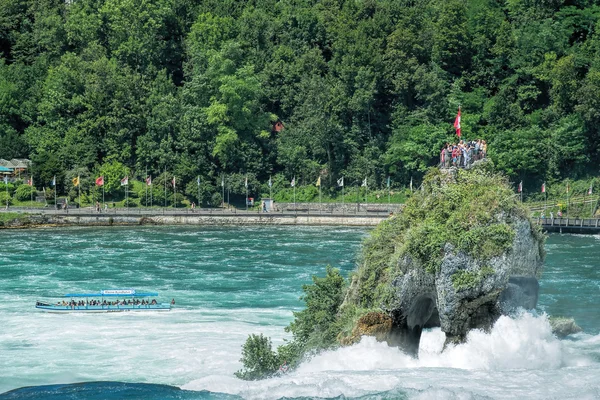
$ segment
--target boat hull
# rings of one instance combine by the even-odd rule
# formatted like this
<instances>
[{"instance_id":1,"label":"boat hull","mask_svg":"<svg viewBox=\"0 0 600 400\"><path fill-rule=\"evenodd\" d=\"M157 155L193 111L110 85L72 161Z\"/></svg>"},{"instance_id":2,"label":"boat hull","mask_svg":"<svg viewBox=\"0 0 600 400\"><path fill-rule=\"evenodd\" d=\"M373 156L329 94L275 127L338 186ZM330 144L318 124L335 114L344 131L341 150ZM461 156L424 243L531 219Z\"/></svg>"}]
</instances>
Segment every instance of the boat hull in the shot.
<instances>
[{"instance_id":1,"label":"boat hull","mask_svg":"<svg viewBox=\"0 0 600 400\"><path fill-rule=\"evenodd\" d=\"M121 306L79 306L45 305L36 305L36 309L46 312L51 313L108 313L131 312L166 311L171 311L171 304L158 304L156 305L133 305L129 306L125 305Z\"/></svg>"}]
</instances>

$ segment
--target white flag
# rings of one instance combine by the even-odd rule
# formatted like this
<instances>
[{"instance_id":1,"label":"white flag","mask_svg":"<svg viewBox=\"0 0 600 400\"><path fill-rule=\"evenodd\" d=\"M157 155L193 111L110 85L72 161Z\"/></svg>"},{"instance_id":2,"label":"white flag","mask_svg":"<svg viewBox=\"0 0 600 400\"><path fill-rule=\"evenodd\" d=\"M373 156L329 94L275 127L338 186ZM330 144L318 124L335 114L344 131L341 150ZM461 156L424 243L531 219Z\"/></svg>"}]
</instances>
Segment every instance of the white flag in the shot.
<instances>
[{"instance_id":1,"label":"white flag","mask_svg":"<svg viewBox=\"0 0 600 400\"><path fill-rule=\"evenodd\" d=\"M341 177L341 178L337 180L337 185L341 187L345 186L344 185L344 177Z\"/></svg>"},{"instance_id":2,"label":"white flag","mask_svg":"<svg viewBox=\"0 0 600 400\"><path fill-rule=\"evenodd\" d=\"M52 185L55 186L56 186L56 177L54 176L52 181Z\"/></svg>"},{"instance_id":3,"label":"white flag","mask_svg":"<svg viewBox=\"0 0 600 400\"><path fill-rule=\"evenodd\" d=\"M8 177L6 176L4 176L4 184L7 185L8 183Z\"/></svg>"},{"instance_id":4,"label":"white flag","mask_svg":"<svg viewBox=\"0 0 600 400\"><path fill-rule=\"evenodd\" d=\"M367 179L366 176L361 185L361 187L367 187Z\"/></svg>"},{"instance_id":5,"label":"white flag","mask_svg":"<svg viewBox=\"0 0 600 400\"><path fill-rule=\"evenodd\" d=\"M124 177L121 181L121 186L129 185L128 184L128 176Z\"/></svg>"},{"instance_id":6,"label":"white flag","mask_svg":"<svg viewBox=\"0 0 600 400\"><path fill-rule=\"evenodd\" d=\"M412 193L413 189L413 180L411 176L410 185L410 190Z\"/></svg>"},{"instance_id":7,"label":"white flag","mask_svg":"<svg viewBox=\"0 0 600 400\"><path fill-rule=\"evenodd\" d=\"M248 179L246 175L244 186L245 185L246 188L248 188Z\"/></svg>"},{"instance_id":8,"label":"white flag","mask_svg":"<svg viewBox=\"0 0 600 400\"><path fill-rule=\"evenodd\" d=\"M271 175L268 182L268 186L271 187L272 187L272 182Z\"/></svg>"},{"instance_id":9,"label":"white flag","mask_svg":"<svg viewBox=\"0 0 600 400\"><path fill-rule=\"evenodd\" d=\"M290 185L291 183L291 187L295 187L295 177L294 177L291 182Z\"/></svg>"},{"instance_id":10,"label":"white flag","mask_svg":"<svg viewBox=\"0 0 600 400\"><path fill-rule=\"evenodd\" d=\"M222 174L222 177L221 186L224 187L224 177Z\"/></svg>"}]
</instances>

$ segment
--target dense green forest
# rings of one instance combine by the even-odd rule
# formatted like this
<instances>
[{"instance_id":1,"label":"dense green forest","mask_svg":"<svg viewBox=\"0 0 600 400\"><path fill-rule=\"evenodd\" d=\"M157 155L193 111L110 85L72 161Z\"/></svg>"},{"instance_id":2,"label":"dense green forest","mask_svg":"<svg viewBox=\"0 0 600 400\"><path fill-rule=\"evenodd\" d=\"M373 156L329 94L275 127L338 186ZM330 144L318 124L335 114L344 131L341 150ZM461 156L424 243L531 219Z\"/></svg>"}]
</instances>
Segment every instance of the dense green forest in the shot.
<instances>
[{"instance_id":1,"label":"dense green forest","mask_svg":"<svg viewBox=\"0 0 600 400\"><path fill-rule=\"evenodd\" d=\"M236 179L231 191L243 194L246 174L253 192L262 191L270 175L281 186L294 177L302 184L314 183L321 174L324 190L333 190L342 175L347 185L359 183L367 176L371 187L383 187L389 174L394 185L407 185L412 177L418 181L428 167L436 164L442 144L456 140L452 123L461 104L463 138L488 140L488 155L499 169L538 193L541 183L596 176L600 158L600 2L588 0L252 0L0 0L0 158L31 158L36 187L47 186L54 175L65 190L73 176L81 176L84 189L101 173L136 176L176 175L189 195L195 193L198 174L207 193L219 192L222 174ZM277 133L271 127L280 120L285 128Z\"/></svg>"}]
</instances>

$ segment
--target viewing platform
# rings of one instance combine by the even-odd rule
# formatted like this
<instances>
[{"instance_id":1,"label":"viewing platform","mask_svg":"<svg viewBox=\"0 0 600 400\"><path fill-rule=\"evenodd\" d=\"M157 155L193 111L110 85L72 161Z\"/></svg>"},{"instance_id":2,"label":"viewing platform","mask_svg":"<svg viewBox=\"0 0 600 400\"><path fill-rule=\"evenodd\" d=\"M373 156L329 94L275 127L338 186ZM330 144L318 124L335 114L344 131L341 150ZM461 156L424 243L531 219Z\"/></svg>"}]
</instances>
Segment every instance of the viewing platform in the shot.
<instances>
[{"instance_id":1,"label":"viewing platform","mask_svg":"<svg viewBox=\"0 0 600 400\"><path fill-rule=\"evenodd\" d=\"M570 218L544 218L538 217L533 220L541 225L543 230L552 233L565 233L588 234L595 234L600 233L600 219L596 218L592 219Z\"/></svg>"}]
</instances>

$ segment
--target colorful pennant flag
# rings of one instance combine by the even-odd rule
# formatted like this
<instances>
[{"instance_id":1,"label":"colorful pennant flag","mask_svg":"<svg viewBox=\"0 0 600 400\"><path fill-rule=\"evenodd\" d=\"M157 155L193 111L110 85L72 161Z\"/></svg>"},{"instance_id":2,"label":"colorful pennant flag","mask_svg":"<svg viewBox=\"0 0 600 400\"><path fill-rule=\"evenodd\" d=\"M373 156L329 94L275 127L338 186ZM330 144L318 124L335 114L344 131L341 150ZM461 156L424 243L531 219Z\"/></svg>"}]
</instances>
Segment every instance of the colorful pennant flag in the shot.
<instances>
[{"instance_id":1,"label":"colorful pennant flag","mask_svg":"<svg viewBox=\"0 0 600 400\"><path fill-rule=\"evenodd\" d=\"M248 188L248 179L246 175L244 184L245 188Z\"/></svg>"},{"instance_id":2,"label":"colorful pennant flag","mask_svg":"<svg viewBox=\"0 0 600 400\"><path fill-rule=\"evenodd\" d=\"M291 187L295 187L295 177L294 177L291 182L290 185L291 183Z\"/></svg>"},{"instance_id":3,"label":"colorful pennant flag","mask_svg":"<svg viewBox=\"0 0 600 400\"><path fill-rule=\"evenodd\" d=\"M361 187L367 187L367 178L366 176L361 185Z\"/></svg>"},{"instance_id":4,"label":"colorful pennant flag","mask_svg":"<svg viewBox=\"0 0 600 400\"><path fill-rule=\"evenodd\" d=\"M147 186L151 186L152 184L152 180L151 176L147 176L146 181Z\"/></svg>"},{"instance_id":5,"label":"colorful pennant flag","mask_svg":"<svg viewBox=\"0 0 600 400\"><path fill-rule=\"evenodd\" d=\"M200 186L200 176L198 176L197 179L197 185Z\"/></svg>"},{"instance_id":6,"label":"colorful pennant flag","mask_svg":"<svg viewBox=\"0 0 600 400\"><path fill-rule=\"evenodd\" d=\"M75 187L79 186L80 182L80 177L78 176L74 178L73 177L72 182Z\"/></svg>"},{"instance_id":7,"label":"colorful pennant flag","mask_svg":"<svg viewBox=\"0 0 600 400\"><path fill-rule=\"evenodd\" d=\"M55 188L56 184L56 176L54 176L52 182L52 186L54 186Z\"/></svg>"},{"instance_id":8,"label":"colorful pennant flag","mask_svg":"<svg viewBox=\"0 0 600 400\"><path fill-rule=\"evenodd\" d=\"M272 187L272 182L271 175L268 182L268 186L271 187Z\"/></svg>"},{"instance_id":9,"label":"colorful pennant flag","mask_svg":"<svg viewBox=\"0 0 600 400\"><path fill-rule=\"evenodd\" d=\"M388 176L387 179L387 187L389 190L390 186L390 181L391 183L390 178L390 176Z\"/></svg>"},{"instance_id":10,"label":"colorful pennant flag","mask_svg":"<svg viewBox=\"0 0 600 400\"><path fill-rule=\"evenodd\" d=\"M546 187L544 182L542 186L541 192L544 193L546 192Z\"/></svg>"},{"instance_id":11,"label":"colorful pennant flag","mask_svg":"<svg viewBox=\"0 0 600 400\"><path fill-rule=\"evenodd\" d=\"M97 178L95 182L97 186L103 186L104 184L104 178L105 177L101 176Z\"/></svg>"},{"instance_id":12,"label":"colorful pennant flag","mask_svg":"<svg viewBox=\"0 0 600 400\"><path fill-rule=\"evenodd\" d=\"M591 195L593 192L593 187L592 185L594 184L591 184L588 191L588 195Z\"/></svg>"},{"instance_id":13,"label":"colorful pennant flag","mask_svg":"<svg viewBox=\"0 0 600 400\"><path fill-rule=\"evenodd\" d=\"M316 184L317 187L321 186L321 177L319 176L317 181Z\"/></svg>"},{"instance_id":14,"label":"colorful pennant flag","mask_svg":"<svg viewBox=\"0 0 600 400\"><path fill-rule=\"evenodd\" d=\"M128 176L124 177L123 180L122 178L120 182L121 186L129 185L128 184Z\"/></svg>"},{"instance_id":15,"label":"colorful pennant flag","mask_svg":"<svg viewBox=\"0 0 600 400\"><path fill-rule=\"evenodd\" d=\"M172 182L173 187L177 186L176 185L176 179L177 178L173 177Z\"/></svg>"},{"instance_id":16,"label":"colorful pennant flag","mask_svg":"<svg viewBox=\"0 0 600 400\"><path fill-rule=\"evenodd\" d=\"M518 186L518 192L521 193L522 191L522 181L521 181Z\"/></svg>"},{"instance_id":17,"label":"colorful pennant flag","mask_svg":"<svg viewBox=\"0 0 600 400\"><path fill-rule=\"evenodd\" d=\"M337 180L337 185L340 187L344 187L344 177L341 177L341 178Z\"/></svg>"}]
</instances>

